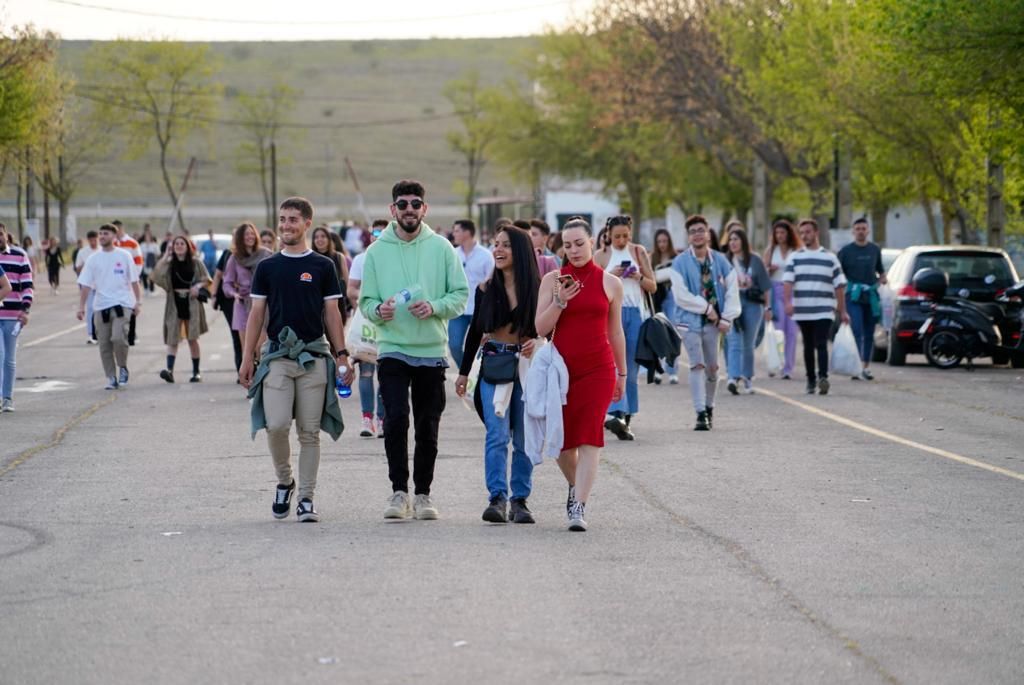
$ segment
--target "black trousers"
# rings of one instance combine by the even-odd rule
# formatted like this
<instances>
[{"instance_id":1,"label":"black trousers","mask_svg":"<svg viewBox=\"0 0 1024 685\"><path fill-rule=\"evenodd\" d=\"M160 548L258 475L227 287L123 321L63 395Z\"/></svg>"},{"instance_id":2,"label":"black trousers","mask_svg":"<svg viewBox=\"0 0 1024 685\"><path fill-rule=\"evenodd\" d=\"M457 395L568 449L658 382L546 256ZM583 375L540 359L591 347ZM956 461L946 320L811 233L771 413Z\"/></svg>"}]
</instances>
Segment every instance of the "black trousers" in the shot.
<instances>
[{"instance_id":1,"label":"black trousers","mask_svg":"<svg viewBox=\"0 0 1024 685\"><path fill-rule=\"evenodd\" d=\"M243 352L243 346L241 336L241 332L232 328L232 322L233 302L227 305L227 308L221 308L227 322L232 339L234 351L234 357L236 372L240 370Z\"/></svg>"},{"instance_id":2,"label":"black trousers","mask_svg":"<svg viewBox=\"0 0 1024 685\"><path fill-rule=\"evenodd\" d=\"M446 404L445 369L440 367L415 367L396 359L387 358L378 361L378 374L379 388L385 410L383 430L392 490L408 492L409 471L408 438L410 410L410 393L415 443L413 463L414 494L430 494L437 454L439 422Z\"/></svg>"},{"instance_id":3,"label":"black trousers","mask_svg":"<svg viewBox=\"0 0 1024 685\"><path fill-rule=\"evenodd\" d=\"M810 321L797 321L801 332L803 347L803 352L807 382L814 383L817 378L828 378L829 361L828 344L832 323L832 319L819 319ZM817 377L815 373L815 355L817 355Z\"/></svg>"}]
</instances>

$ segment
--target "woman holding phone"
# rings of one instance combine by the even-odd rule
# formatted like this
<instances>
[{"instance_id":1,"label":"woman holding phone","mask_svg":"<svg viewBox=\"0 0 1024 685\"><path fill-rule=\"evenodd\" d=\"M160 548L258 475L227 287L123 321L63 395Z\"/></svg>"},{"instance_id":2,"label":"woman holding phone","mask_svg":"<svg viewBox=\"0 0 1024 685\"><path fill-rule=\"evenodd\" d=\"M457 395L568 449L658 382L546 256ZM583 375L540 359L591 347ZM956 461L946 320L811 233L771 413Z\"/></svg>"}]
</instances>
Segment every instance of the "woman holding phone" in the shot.
<instances>
[{"instance_id":1,"label":"woman holding phone","mask_svg":"<svg viewBox=\"0 0 1024 685\"><path fill-rule=\"evenodd\" d=\"M658 287L648 254L644 247L632 242L632 218L627 215L610 217L607 229L611 242L606 250L600 251L594 256L595 263L607 272L621 280L623 289L622 314L622 325L624 332L628 375L626 380L625 395L609 406L605 427L610 430L621 440L634 440L635 436L630 426L632 416L639 411L638 382L639 366L635 360L641 326L644 320L653 314L646 303L646 293L654 293Z\"/></svg>"},{"instance_id":2,"label":"woman holding phone","mask_svg":"<svg viewBox=\"0 0 1024 685\"><path fill-rule=\"evenodd\" d=\"M565 254L565 265L558 271L545 275L540 286L536 319L536 332L543 337L553 333L553 342L564 361L569 375L567 402L563 407L564 442L557 462L569 485L567 511L570 531L585 531L588 527L583 515L595 480L601 449L604 445L603 422L608 402L620 399L624 392L627 366L621 314L623 291L622 281L594 263L591 227L583 218L574 217L565 224L561 232Z\"/></svg>"}]
</instances>

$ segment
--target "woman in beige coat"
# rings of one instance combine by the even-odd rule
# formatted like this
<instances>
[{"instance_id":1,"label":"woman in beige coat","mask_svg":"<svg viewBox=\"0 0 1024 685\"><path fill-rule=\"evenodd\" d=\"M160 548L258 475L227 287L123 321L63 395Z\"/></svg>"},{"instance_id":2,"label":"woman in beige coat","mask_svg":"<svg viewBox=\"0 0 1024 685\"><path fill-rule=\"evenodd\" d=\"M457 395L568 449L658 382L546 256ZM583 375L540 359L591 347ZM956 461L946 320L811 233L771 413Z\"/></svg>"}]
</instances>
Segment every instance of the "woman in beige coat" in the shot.
<instances>
[{"instance_id":1,"label":"woman in beige coat","mask_svg":"<svg viewBox=\"0 0 1024 685\"><path fill-rule=\"evenodd\" d=\"M204 303L209 298L210 276L201 259L197 258L193 244L184 236L177 236L168 245L166 252L155 267L152 276L153 281L167 292L163 328L164 341L167 346L167 367L160 372L160 377L169 383L174 383L173 372L178 345L182 339L187 339L192 359L192 375L189 382L201 382L199 337L208 331Z\"/></svg>"}]
</instances>

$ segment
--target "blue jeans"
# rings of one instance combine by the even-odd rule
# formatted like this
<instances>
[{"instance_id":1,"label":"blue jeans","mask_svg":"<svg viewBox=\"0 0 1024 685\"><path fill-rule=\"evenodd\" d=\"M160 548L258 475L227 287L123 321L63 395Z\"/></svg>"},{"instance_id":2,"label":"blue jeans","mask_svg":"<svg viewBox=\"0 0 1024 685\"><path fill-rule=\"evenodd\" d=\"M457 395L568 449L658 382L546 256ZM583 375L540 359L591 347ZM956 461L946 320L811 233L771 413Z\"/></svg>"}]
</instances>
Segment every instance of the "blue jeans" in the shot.
<instances>
[{"instance_id":1,"label":"blue jeans","mask_svg":"<svg viewBox=\"0 0 1024 685\"><path fill-rule=\"evenodd\" d=\"M639 338L640 329L642 324L641 310L636 307L623 306L622 311L622 323L625 336L625 349L627 364L626 392L618 402L613 402L608 409L608 413L617 412L624 414L633 415L638 413L638 380L639 366L635 360Z\"/></svg>"},{"instance_id":2,"label":"blue jeans","mask_svg":"<svg viewBox=\"0 0 1024 685\"><path fill-rule=\"evenodd\" d=\"M846 299L847 311L851 319L851 326L861 359L866 364L870 363L874 345L873 340L874 332L877 321L873 313L870 303L864 303L852 302L848 293Z\"/></svg>"},{"instance_id":3,"label":"blue jeans","mask_svg":"<svg viewBox=\"0 0 1024 685\"><path fill-rule=\"evenodd\" d=\"M672 294L671 289L669 289L668 294L662 305L662 312L668 319L671 322L675 321L676 306ZM663 365L667 374L674 375L677 373L677 364L673 365L668 363L667 360L663 360Z\"/></svg>"},{"instance_id":4,"label":"blue jeans","mask_svg":"<svg viewBox=\"0 0 1024 685\"><path fill-rule=\"evenodd\" d=\"M448 325L449 349L456 368L461 366L463 358L463 352L466 335L472 320L472 315L464 314L460 316L450 320Z\"/></svg>"},{"instance_id":5,"label":"blue jeans","mask_svg":"<svg viewBox=\"0 0 1024 685\"><path fill-rule=\"evenodd\" d=\"M376 369L376 364L359 361L359 369L358 386L361 406L361 410L364 415L373 413L374 405L374 399L376 396L377 408L377 418L383 420L384 414L383 401L378 392L375 393L374 382L374 373Z\"/></svg>"},{"instance_id":6,"label":"blue jeans","mask_svg":"<svg viewBox=\"0 0 1024 685\"><path fill-rule=\"evenodd\" d=\"M12 399L16 368L16 352L17 338L14 334L14 328L17 322L16 320L1 320L0 325L0 396L4 399Z\"/></svg>"},{"instance_id":7,"label":"blue jeans","mask_svg":"<svg viewBox=\"0 0 1024 685\"><path fill-rule=\"evenodd\" d=\"M742 330L730 329L726 336L726 342L728 353L726 358L728 377L732 379L743 378L749 380L753 379L754 373L755 342L764 313L763 305L747 302L743 302L740 316L737 321Z\"/></svg>"},{"instance_id":8,"label":"blue jeans","mask_svg":"<svg viewBox=\"0 0 1024 685\"><path fill-rule=\"evenodd\" d=\"M508 447L510 439L512 443L511 498L527 498L531 495L533 465L524 448L525 437L524 418L525 411L522 388L518 380L514 383L511 401L503 418L495 416L493 402L496 386L481 379L479 385L486 430L484 463L486 487L491 498L498 497L509 498L509 480L507 475Z\"/></svg>"}]
</instances>

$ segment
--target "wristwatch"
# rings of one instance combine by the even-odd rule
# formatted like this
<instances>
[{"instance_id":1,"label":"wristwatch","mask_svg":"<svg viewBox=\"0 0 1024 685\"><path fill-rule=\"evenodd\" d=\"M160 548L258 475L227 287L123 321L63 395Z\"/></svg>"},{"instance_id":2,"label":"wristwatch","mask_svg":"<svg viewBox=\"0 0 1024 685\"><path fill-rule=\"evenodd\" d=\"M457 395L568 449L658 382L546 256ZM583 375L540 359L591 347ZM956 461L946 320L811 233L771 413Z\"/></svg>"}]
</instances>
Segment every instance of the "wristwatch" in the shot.
<instances>
[{"instance_id":1,"label":"wristwatch","mask_svg":"<svg viewBox=\"0 0 1024 685\"><path fill-rule=\"evenodd\" d=\"M343 349L337 351L335 355L336 359L338 357L345 356L345 357L349 356L349 354L348 350L343 348Z\"/></svg>"}]
</instances>

